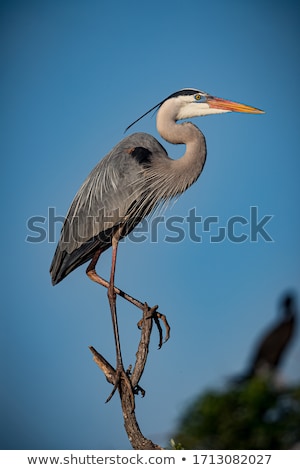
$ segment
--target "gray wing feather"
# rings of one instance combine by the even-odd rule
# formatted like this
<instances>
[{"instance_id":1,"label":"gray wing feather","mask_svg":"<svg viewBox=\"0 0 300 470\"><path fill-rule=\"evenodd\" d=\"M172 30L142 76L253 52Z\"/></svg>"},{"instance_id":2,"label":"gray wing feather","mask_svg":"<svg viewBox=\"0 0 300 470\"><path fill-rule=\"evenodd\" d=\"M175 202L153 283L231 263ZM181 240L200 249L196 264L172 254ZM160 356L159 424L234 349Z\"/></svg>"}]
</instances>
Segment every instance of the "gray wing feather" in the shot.
<instances>
[{"instance_id":1,"label":"gray wing feather","mask_svg":"<svg viewBox=\"0 0 300 470\"><path fill-rule=\"evenodd\" d=\"M75 268L92 258L95 251L100 248L104 250L111 245L111 235L114 228L125 221L132 207L137 205L139 201L144 198L146 177L145 178L146 167L132 155L131 150L137 147L146 148L151 155L166 157L166 152L156 139L150 135L142 133L137 133L125 138L106 155L95 167L86 179L77 193L70 207L63 226L60 239L50 268L53 284L58 283ZM126 235L140 221L141 217L137 217L135 221L130 219Z\"/></svg>"}]
</instances>

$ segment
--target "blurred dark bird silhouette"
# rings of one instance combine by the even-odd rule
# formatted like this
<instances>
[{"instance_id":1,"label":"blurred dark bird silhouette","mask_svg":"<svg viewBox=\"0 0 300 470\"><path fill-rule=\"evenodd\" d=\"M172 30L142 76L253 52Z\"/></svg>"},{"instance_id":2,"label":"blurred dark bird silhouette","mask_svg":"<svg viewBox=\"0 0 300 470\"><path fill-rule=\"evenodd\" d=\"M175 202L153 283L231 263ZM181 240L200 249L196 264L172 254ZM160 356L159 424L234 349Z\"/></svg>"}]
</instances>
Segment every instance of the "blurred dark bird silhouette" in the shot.
<instances>
[{"instance_id":1,"label":"blurred dark bird silhouette","mask_svg":"<svg viewBox=\"0 0 300 470\"><path fill-rule=\"evenodd\" d=\"M280 310L281 320L266 333L257 344L250 365L246 374L234 378L231 382L238 384L238 383L242 383L255 377L273 378L278 368L282 361L294 334L296 326L296 316L297 318L295 298L291 294L287 294L283 298L280 304Z\"/></svg>"}]
</instances>

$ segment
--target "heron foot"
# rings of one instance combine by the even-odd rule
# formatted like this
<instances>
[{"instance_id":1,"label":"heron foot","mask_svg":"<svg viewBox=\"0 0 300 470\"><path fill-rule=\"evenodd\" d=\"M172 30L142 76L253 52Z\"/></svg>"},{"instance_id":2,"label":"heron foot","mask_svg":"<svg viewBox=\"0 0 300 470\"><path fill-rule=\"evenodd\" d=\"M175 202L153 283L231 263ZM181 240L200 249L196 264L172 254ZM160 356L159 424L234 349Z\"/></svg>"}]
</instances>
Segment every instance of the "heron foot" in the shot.
<instances>
[{"instance_id":1,"label":"heron foot","mask_svg":"<svg viewBox=\"0 0 300 470\"><path fill-rule=\"evenodd\" d=\"M157 313L158 305L153 306L155 307L150 308L147 304L146 301L143 305L143 309L148 309L149 315L145 317L147 318L145 319L153 318L154 321L157 327L159 334L159 342L158 349L160 349L161 348L163 343L167 342L170 337L170 326L165 315L158 312ZM165 329L165 337L163 340L162 328L159 321L160 319L164 325ZM137 323L137 328L142 329L144 318L143 318Z\"/></svg>"},{"instance_id":2,"label":"heron foot","mask_svg":"<svg viewBox=\"0 0 300 470\"><path fill-rule=\"evenodd\" d=\"M147 392L138 384L133 387L133 391L134 395L138 395L140 393L143 398ZM130 379L130 377L132 373L132 365L129 365L128 369L126 370L126 374Z\"/></svg>"},{"instance_id":3,"label":"heron foot","mask_svg":"<svg viewBox=\"0 0 300 470\"><path fill-rule=\"evenodd\" d=\"M114 382L114 386L112 391L104 403L108 403L111 399L115 393L118 388L120 393L122 393L121 382L122 381L123 381L129 393L129 397L131 402L132 410L133 411L135 407L134 393L135 393L132 387L132 385L128 375L125 371L122 365L116 367Z\"/></svg>"},{"instance_id":4,"label":"heron foot","mask_svg":"<svg viewBox=\"0 0 300 470\"><path fill-rule=\"evenodd\" d=\"M136 385L133 390L133 392L136 396L137 395L140 393L143 399L144 395L145 397L146 392L141 386L137 385Z\"/></svg>"},{"instance_id":5,"label":"heron foot","mask_svg":"<svg viewBox=\"0 0 300 470\"><path fill-rule=\"evenodd\" d=\"M91 280L109 289L110 283L98 275L95 269L95 265L101 253L97 252L95 257L87 268L86 273ZM118 295L132 304L143 311L147 305L146 303L143 303L127 293L115 286L113 287L115 295ZM164 324L166 330L166 334L164 340L161 340L159 347L169 339L170 335L170 327L168 323L165 315L160 313L156 311L155 316L151 315L149 316L157 319L161 319ZM143 320L141 319L138 323L138 327L140 330ZM156 310L158 307L156 305ZM149 310L151 308L147 307Z\"/></svg>"}]
</instances>

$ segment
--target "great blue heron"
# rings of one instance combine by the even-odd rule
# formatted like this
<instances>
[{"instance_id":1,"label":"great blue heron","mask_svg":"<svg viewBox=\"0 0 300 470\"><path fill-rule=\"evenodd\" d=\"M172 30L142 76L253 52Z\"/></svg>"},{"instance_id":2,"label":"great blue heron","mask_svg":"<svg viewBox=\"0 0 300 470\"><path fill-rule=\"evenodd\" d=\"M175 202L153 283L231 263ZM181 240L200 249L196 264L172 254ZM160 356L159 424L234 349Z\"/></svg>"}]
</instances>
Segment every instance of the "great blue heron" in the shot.
<instances>
[{"instance_id":1,"label":"great blue heron","mask_svg":"<svg viewBox=\"0 0 300 470\"><path fill-rule=\"evenodd\" d=\"M182 89L163 100L130 125L126 130L150 112L157 109L157 130L166 141L175 144L186 144L186 150L183 156L176 160L171 159L161 144L151 135L144 133L135 133L126 137L119 143L96 165L79 190L72 203L63 226L60 239L50 269L53 285L57 284L72 271L84 263L90 261L86 271L90 279L108 288L108 295L112 316L116 346L117 364L117 374L121 374L123 370L114 297L119 294L142 309L144 304L116 288L114 282L118 242L130 232L140 221L161 204L181 194L197 180L203 168L206 157L206 143L202 132L190 122L177 123L178 120L232 111L257 114L264 112L252 107L214 97L197 89ZM112 261L109 283L96 274L95 268L100 255L112 245Z\"/></svg>"}]
</instances>

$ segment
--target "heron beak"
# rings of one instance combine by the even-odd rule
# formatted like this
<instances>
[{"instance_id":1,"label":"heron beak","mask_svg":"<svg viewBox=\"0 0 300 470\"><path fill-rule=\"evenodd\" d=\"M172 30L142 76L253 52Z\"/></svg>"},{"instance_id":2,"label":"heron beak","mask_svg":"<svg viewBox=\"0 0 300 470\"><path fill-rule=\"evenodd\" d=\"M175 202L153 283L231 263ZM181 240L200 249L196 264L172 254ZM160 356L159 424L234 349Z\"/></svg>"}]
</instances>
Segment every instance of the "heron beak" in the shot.
<instances>
[{"instance_id":1,"label":"heron beak","mask_svg":"<svg viewBox=\"0 0 300 470\"><path fill-rule=\"evenodd\" d=\"M247 105L226 100L220 98L212 97L208 97L207 99L207 103L211 109L212 108L213 108L222 110L230 112L240 112L256 114L260 114L264 113L264 111Z\"/></svg>"}]
</instances>

